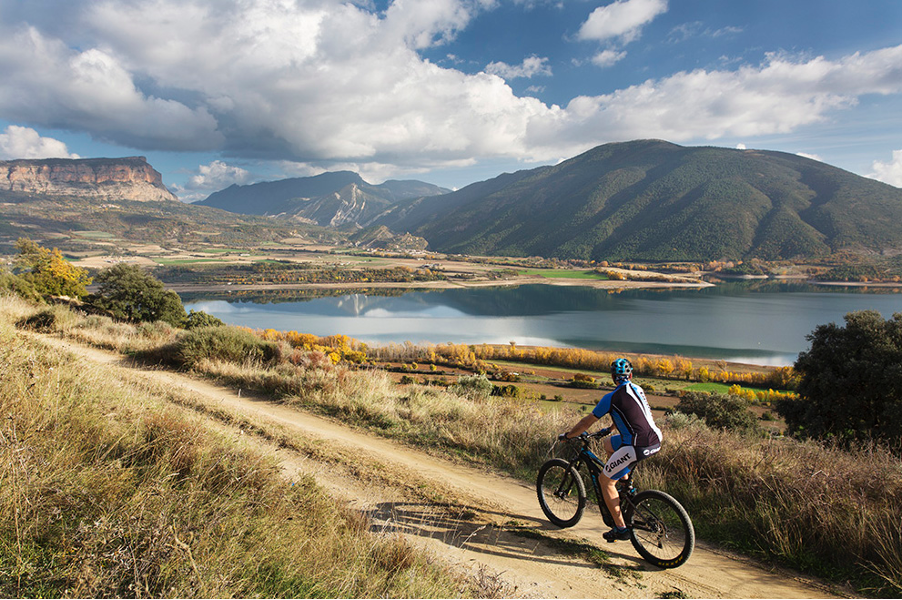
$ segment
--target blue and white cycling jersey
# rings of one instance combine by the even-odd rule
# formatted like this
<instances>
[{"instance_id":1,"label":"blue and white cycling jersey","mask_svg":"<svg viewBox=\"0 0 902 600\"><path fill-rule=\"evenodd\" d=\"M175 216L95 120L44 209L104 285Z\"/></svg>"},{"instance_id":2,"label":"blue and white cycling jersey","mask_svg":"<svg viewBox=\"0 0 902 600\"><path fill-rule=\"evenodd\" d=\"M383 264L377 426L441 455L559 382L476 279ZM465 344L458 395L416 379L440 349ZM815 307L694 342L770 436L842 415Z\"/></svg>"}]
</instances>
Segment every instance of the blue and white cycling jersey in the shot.
<instances>
[{"instance_id":1,"label":"blue and white cycling jersey","mask_svg":"<svg viewBox=\"0 0 902 600\"><path fill-rule=\"evenodd\" d=\"M624 381L611 392L605 395L598 403L591 413L599 419L610 412L615 426L619 433L623 445L640 448L656 446L660 445L663 438L661 432L654 422L649 405L644 392L641 387L629 381Z\"/></svg>"}]
</instances>

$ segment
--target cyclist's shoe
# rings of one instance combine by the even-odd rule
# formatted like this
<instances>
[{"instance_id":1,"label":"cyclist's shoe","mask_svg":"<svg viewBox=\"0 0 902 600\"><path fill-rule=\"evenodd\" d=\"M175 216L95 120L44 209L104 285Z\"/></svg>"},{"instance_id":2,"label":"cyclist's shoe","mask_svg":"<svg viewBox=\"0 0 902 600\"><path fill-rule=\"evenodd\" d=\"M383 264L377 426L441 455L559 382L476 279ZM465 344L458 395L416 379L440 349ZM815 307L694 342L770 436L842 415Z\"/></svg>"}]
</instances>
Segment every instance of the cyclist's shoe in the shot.
<instances>
[{"instance_id":1,"label":"cyclist's shoe","mask_svg":"<svg viewBox=\"0 0 902 600\"><path fill-rule=\"evenodd\" d=\"M620 528L616 526L609 531L603 534L603 537L607 542L612 543L618 541L629 540L631 536L631 531L627 528Z\"/></svg>"}]
</instances>

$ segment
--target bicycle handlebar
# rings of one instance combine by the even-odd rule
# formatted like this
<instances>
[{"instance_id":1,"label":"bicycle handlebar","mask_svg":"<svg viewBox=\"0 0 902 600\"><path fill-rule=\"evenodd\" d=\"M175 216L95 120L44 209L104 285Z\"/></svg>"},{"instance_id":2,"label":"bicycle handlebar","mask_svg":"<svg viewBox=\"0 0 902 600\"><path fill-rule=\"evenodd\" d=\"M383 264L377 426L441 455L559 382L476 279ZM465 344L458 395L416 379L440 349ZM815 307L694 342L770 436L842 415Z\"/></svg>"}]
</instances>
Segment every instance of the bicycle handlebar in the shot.
<instances>
[{"instance_id":1,"label":"bicycle handlebar","mask_svg":"<svg viewBox=\"0 0 902 600\"><path fill-rule=\"evenodd\" d=\"M575 440L586 441L590 439L596 439L604 437L608 435L612 431L612 427L608 427L600 430L594 433L590 434L584 431L584 432L577 436L572 438L565 438L567 437L559 438L565 441L571 441Z\"/></svg>"}]
</instances>

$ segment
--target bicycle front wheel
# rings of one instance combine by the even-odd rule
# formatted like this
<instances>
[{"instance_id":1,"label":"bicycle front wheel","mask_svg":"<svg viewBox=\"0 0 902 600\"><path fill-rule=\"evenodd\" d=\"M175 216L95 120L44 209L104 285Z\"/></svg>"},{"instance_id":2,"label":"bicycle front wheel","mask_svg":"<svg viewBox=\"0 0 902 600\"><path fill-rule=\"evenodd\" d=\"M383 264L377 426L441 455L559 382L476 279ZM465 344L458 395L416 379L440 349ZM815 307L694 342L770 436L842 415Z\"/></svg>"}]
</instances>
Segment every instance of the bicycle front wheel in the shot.
<instances>
[{"instance_id":1,"label":"bicycle front wheel","mask_svg":"<svg viewBox=\"0 0 902 600\"><path fill-rule=\"evenodd\" d=\"M540 505L547 518L554 524L562 528L571 527L578 523L582 516L586 503L586 493L584 484L576 469L572 467L568 462L561 459L551 459L540 468L537 479L537 493Z\"/></svg>"},{"instance_id":2,"label":"bicycle front wheel","mask_svg":"<svg viewBox=\"0 0 902 600\"><path fill-rule=\"evenodd\" d=\"M640 555L650 563L661 568L675 568L685 563L694 549L695 539L694 529L688 514L681 504L668 494L653 489L638 493L632 500L633 509L629 517L631 532L631 543Z\"/></svg>"}]
</instances>

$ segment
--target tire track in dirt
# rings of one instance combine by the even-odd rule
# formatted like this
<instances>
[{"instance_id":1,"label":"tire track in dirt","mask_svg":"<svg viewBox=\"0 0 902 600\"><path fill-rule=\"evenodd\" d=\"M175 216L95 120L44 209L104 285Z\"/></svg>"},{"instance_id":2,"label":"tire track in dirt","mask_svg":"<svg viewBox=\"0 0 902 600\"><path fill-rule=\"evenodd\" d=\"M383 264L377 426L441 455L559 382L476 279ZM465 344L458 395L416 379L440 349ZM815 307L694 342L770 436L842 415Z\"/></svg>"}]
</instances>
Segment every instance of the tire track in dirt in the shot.
<instances>
[{"instance_id":1,"label":"tire track in dirt","mask_svg":"<svg viewBox=\"0 0 902 600\"><path fill-rule=\"evenodd\" d=\"M113 370L123 369L203 399L212 408L269 423L283 430L339 446L360 456L362 464L375 464L407 482L407 486L391 486L378 477L369 478L347 466L320 462L262 440L250 440L264 451L276 452L288 478L311 473L328 492L371 517L374 531L396 533L463 570L487 580L506 596L574 598L645 598L676 594L686 597L723 598L813 598L837 597L827 586L785 570L769 568L699 542L689 562L676 570L659 570L640 559L629 543L607 544L600 537L605 528L597 513L589 508L579 525L562 531L548 523L538 506L534 486L504 476L430 456L423 452L278 403L253 398L232 389L173 372L148 369L130 364L119 355L48 336L39 336L45 342ZM610 554L609 567L601 567L554 547L553 539L587 541ZM426 485L449 501L435 503L410 490ZM231 427L231 434L249 439Z\"/></svg>"}]
</instances>

